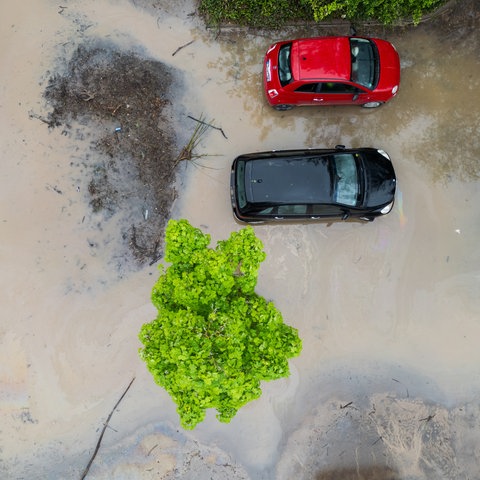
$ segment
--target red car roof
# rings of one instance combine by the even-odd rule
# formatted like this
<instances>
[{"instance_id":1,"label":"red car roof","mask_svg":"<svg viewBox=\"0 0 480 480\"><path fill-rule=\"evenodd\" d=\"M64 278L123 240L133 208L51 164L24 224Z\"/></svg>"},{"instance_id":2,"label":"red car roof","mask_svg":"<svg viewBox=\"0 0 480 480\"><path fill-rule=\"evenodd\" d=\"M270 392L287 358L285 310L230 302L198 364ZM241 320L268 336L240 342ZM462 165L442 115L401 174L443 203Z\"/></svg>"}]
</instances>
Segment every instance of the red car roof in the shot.
<instances>
[{"instance_id":1,"label":"red car roof","mask_svg":"<svg viewBox=\"0 0 480 480\"><path fill-rule=\"evenodd\" d=\"M351 64L350 43L348 37L324 37L320 38L312 38L293 41L291 49L291 67L294 78L298 80L330 79L335 80L350 80L351 70Z\"/></svg>"}]
</instances>

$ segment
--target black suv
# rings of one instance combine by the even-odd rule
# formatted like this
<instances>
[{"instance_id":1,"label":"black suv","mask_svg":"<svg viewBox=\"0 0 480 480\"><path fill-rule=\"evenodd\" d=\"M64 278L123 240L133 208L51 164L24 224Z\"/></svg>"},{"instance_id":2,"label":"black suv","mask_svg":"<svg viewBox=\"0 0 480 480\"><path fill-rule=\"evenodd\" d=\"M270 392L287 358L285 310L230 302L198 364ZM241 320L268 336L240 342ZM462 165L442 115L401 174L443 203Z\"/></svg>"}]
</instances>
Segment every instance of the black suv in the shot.
<instances>
[{"instance_id":1,"label":"black suv","mask_svg":"<svg viewBox=\"0 0 480 480\"><path fill-rule=\"evenodd\" d=\"M323 220L357 218L367 221L373 221L375 217L389 213L393 207L396 185L396 177L390 158L385 151L372 148L348 149L340 145L332 149L314 149L275 151L245 154L237 157L232 164L231 175L231 198L234 215L239 221L253 223L269 221L286 221Z\"/></svg>"}]
</instances>

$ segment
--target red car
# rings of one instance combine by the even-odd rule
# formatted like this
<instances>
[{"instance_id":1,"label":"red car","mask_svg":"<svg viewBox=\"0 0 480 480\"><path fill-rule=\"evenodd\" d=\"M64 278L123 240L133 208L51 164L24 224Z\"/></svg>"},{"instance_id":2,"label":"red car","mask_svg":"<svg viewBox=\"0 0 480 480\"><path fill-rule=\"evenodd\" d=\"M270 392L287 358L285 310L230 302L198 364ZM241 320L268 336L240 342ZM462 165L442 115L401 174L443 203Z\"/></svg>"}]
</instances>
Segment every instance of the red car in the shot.
<instances>
[{"instance_id":1,"label":"red car","mask_svg":"<svg viewBox=\"0 0 480 480\"><path fill-rule=\"evenodd\" d=\"M354 36L323 37L300 39L275 43L267 51L264 62L263 80L266 97L271 106L278 110L288 110L294 106L311 105L359 105L372 108L379 106L397 94L400 81L400 67L399 56L393 45L384 40L373 38L365 38Z\"/></svg>"}]
</instances>

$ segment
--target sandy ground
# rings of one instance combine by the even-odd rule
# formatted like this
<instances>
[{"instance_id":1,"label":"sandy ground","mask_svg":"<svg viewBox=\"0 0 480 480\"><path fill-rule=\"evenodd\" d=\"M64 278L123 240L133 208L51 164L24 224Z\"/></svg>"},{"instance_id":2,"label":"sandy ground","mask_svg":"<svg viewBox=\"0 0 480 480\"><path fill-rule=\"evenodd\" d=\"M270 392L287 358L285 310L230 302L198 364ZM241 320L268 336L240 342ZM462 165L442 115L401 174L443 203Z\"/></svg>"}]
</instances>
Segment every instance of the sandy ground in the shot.
<instances>
[{"instance_id":1,"label":"sandy ground","mask_svg":"<svg viewBox=\"0 0 480 480\"><path fill-rule=\"evenodd\" d=\"M192 14L195 6L188 0L171 7L145 8L125 1L89 0L66 1L60 6L48 0L1 4L0 103L1 147L0 193L1 311L0 334L0 477L8 479L81 478L108 415L133 377L135 381L111 419L88 477L94 479L376 479L479 479L480 443L480 387L479 214L479 103L478 6L470 2L471 14L445 19L438 29L426 26L381 34L396 44L402 60L402 83L399 96L376 112L350 108L300 109L279 114L266 107L260 89L261 58L277 33L216 34L205 30ZM63 135L31 116L49 114L42 95L51 73L61 68L79 43L100 37L168 64L185 76L178 94L177 128L180 144L194 128L185 115L204 115L224 130L228 139L212 129L201 144L201 152L210 155L181 168L173 218L187 218L219 241L238 228L230 211L228 184L230 163L235 156L248 151L338 144L382 147L392 156L400 184L394 212L372 224L296 225L255 227L268 255L259 272L258 292L275 302L286 322L298 328L304 344L302 355L291 361L291 378L265 384L262 397L243 408L230 424L219 424L212 411L193 433L181 430L172 400L153 381L137 356L139 327L156 314L148 299L157 274L155 265L138 270L115 255L123 246L115 217L108 221L91 212L82 163L91 152L88 137ZM191 44L172 57L177 48L193 40Z\"/></svg>"}]
</instances>

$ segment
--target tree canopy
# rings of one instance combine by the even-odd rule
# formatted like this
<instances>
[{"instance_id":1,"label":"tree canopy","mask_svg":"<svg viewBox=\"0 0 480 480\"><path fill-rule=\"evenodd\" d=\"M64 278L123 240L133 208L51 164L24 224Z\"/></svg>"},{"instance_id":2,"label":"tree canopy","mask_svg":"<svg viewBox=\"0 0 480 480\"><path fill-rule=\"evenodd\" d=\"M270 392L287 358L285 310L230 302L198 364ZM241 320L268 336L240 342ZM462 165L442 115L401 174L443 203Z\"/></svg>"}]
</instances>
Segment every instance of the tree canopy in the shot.
<instances>
[{"instance_id":1,"label":"tree canopy","mask_svg":"<svg viewBox=\"0 0 480 480\"><path fill-rule=\"evenodd\" d=\"M204 419L207 409L214 408L220 421L229 422L243 405L261 395L260 381L289 376L288 358L298 355L301 350L301 342L295 329L285 324L280 313L273 304L255 293L259 266L266 256L261 242L249 226L231 234L228 240L219 241L215 249L209 248L210 236L191 226L187 220L169 220L166 231L165 261L172 263L168 268L160 265L160 276L152 290L152 302L159 312L155 320L142 326L139 337L143 345L139 352L157 384L166 389L176 403L182 427L192 429Z\"/></svg>"}]
</instances>

